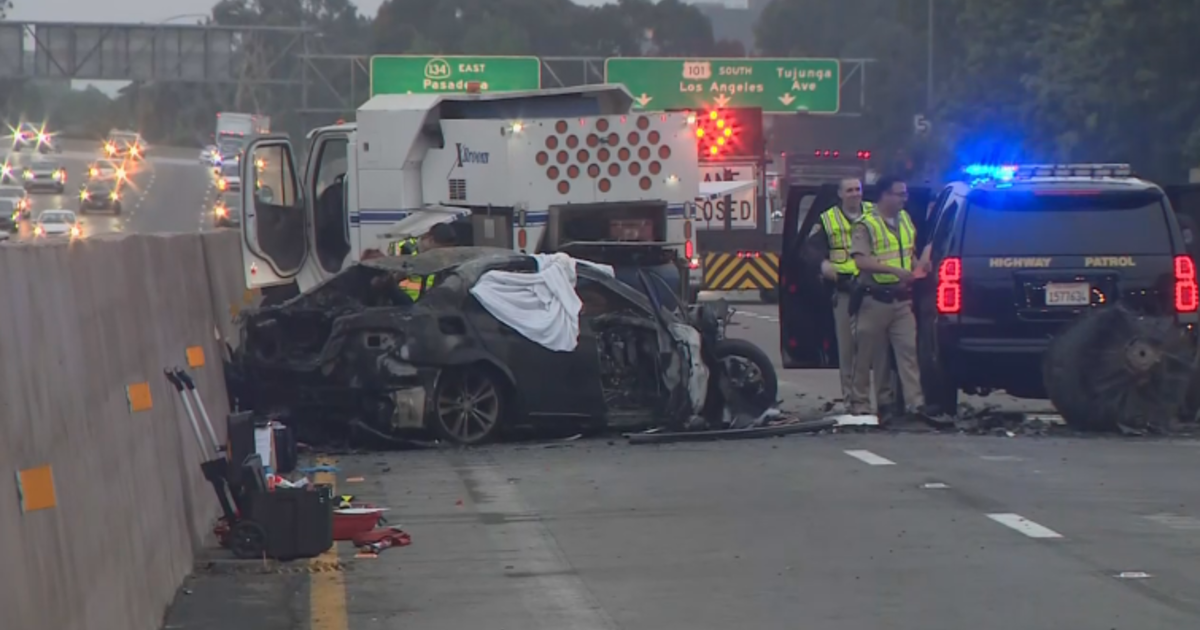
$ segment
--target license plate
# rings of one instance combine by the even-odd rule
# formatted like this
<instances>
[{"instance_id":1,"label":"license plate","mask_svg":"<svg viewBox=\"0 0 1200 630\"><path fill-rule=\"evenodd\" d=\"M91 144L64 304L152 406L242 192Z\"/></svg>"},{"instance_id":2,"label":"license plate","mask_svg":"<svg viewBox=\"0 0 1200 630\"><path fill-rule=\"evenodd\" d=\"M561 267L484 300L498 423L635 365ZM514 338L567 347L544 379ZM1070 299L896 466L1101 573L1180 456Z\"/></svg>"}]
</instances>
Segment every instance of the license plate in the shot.
<instances>
[{"instance_id":1,"label":"license plate","mask_svg":"<svg viewBox=\"0 0 1200 630\"><path fill-rule=\"evenodd\" d=\"M1086 283L1048 283L1045 288L1045 302L1047 306L1088 306L1091 301L1091 286Z\"/></svg>"}]
</instances>

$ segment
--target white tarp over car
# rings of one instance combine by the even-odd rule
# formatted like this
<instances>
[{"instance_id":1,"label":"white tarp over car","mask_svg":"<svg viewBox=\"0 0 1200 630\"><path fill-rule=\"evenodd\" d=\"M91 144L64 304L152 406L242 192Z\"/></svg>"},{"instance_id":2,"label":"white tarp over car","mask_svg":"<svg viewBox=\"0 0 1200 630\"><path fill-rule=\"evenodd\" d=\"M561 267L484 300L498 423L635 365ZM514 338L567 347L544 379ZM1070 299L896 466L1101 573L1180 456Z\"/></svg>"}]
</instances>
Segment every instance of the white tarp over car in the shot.
<instances>
[{"instance_id":1,"label":"white tarp over car","mask_svg":"<svg viewBox=\"0 0 1200 630\"><path fill-rule=\"evenodd\" d=\"M540 270L534 273L490 271L482 275L470 292L490 314L530 340L555 352L571 352L577 347L580 329L579 317L583 305L575 290L576 280L576 263L594 266L612 276L612 267L575 259L565 254L534 254Z\"/></svg>"}]
</instances>

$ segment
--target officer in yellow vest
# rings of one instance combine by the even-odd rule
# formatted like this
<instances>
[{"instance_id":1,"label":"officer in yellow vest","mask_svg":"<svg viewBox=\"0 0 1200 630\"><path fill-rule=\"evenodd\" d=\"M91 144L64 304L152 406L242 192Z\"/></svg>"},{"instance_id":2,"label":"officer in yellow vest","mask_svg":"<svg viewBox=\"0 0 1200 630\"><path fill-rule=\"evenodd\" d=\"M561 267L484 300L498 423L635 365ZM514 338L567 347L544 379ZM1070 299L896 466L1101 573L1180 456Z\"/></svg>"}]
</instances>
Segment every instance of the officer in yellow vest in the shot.
<instances>
[{"instance_id":1,"label":"officer in yellow vest","mask_svg":"<svg viewBox=\"0 0 1200 630\"><path fill-rule=\"evenodd\" d=\"M928 259L916 260L915 242L916 232L910 216L903 208L908 196L907 185L903 180L888 177L879 181L880 198L873 211L852 229L851 254L860 272L859 281L861 304L851 306L856 347L850 404L852 413L870 414L869 397L872 364L890 347L894 355L905 402L910 410L924 408L917 354L916 321L912 306L912 282L928 274ZM890 375L876 371L876 380L890 380Z\"/></svg>"},{"instance_id":2,"label":"officer in yellow vest","mask_svg":"<svg viewBox=\"0 0 1200 630\"><path fill-rule=\"evenodd\" d=\"M453 247L456 243L456 234L454 228L448 224L437 224L421 237L417 242L415 250L411 254L422 253L446 247ZM411 276L400 281L400 288L415 301L420 295L422 286L432 279L427 277Z\"/></svg>"},{"instance_id":3,"label":"officer in yellow vest","mask_svg":"<svg viewBox=\"0 0 1200 630\"><path fill-rule=\"evenodd\" d=\"M840 378L843 399L849 401L852 389L852 379L855 356L855 347L849 310L850 298L859 271L851 255L852 227L862 221L865 215L873 211L873 204L863 201L863 189L861 181L854 179L844 179L838 184L839 205L832 206L820 215L818 223L814 227L811 236L823 231L828 247L827 264L822 264L824 275L835 283L833 299L833 310L837 343ZM889 382L877 384L877 396L885 401L894 398ZM886 353L879 361L886 361Z\"/></svg>"}]
</instances>

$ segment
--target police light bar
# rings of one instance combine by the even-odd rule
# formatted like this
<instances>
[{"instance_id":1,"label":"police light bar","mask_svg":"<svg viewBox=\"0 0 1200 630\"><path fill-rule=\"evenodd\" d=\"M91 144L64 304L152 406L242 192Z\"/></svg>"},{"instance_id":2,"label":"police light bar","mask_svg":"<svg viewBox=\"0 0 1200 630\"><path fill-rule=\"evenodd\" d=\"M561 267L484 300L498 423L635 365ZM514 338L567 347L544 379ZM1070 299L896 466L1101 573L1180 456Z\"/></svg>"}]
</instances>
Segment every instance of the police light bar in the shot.
<instances>
[{"instance_id":1,"label":"police light bar","mask_svg":"<svg viewBox=\"0 0 1200 630\"><path fill-rule=\"evenodd\" d=\"M1113 177L1132 177L1132 169L1129 164L1113 163L1097 163L1091 164L1081 163L1079 164L1018 164L1000 165L975 164L964 167L963 172L977 181L991 180L1005 182L1037 178L1062 177L1094 178Z\"/></svg>"},{"instance_id":2,"label":"police light bar","mask_svg":"<svg viewBox=\"0 0 1200 630\"><path fill-rule=\"evenodd\" d=\"M1090 164L1083 163L1079 164L1042 164L1020 165L1016 172L1016 178L1021 179L1039 177L1085 177L1092 178L1115 177L1132 177L1132 169L1129 164L1113 163L1098 163Z\"/></svg>"}]
</instances>

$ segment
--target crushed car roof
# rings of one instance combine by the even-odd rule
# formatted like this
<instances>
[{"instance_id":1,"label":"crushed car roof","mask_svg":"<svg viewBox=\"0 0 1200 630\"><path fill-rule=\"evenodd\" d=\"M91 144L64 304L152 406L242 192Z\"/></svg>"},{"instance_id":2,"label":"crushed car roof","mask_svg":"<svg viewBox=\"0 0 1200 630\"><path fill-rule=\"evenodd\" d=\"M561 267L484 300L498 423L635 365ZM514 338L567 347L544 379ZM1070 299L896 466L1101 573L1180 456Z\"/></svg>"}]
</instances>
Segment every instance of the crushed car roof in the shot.
<instances>
[{"instance_id":1,"label":"crushed car roof","mask_svg":"<svg viewBox=\"0 0 1200 630\"><path fill-rule=\"evenodd\" d=\"M523 259L533 259L529 255L502 248L470 246L472 247L450 247L433 250L412 256L380 257L361 262L363 266L388 272L419 276L435 274L468 262L478 261L482 264L502 264Z\"/></svg>"}]
</instances>

